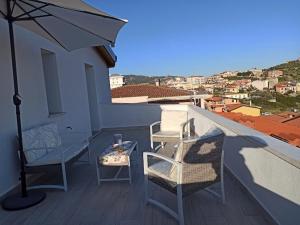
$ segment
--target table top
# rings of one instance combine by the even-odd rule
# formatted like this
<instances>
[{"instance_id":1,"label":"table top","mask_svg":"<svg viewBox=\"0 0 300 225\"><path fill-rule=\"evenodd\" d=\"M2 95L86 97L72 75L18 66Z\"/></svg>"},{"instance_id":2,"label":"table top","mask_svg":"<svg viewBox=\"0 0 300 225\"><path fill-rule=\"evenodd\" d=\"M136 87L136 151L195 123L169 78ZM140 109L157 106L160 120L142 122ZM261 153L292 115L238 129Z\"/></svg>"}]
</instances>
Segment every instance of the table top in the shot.
<instances>
[{"instance_id":1,"label":"table top","mask_svg":"<svg viewBox=\"0 0 300 225\"><path fill-rule=\"evenodd\" d=\"M119 151L111 145L106 148L98 157L99 157L99 163L105 165L124 165L128 164L128 159L135 148L137 144L137 141L124 141L120 147L124 149L123 151Z\"/></svg>"}]
</instances>

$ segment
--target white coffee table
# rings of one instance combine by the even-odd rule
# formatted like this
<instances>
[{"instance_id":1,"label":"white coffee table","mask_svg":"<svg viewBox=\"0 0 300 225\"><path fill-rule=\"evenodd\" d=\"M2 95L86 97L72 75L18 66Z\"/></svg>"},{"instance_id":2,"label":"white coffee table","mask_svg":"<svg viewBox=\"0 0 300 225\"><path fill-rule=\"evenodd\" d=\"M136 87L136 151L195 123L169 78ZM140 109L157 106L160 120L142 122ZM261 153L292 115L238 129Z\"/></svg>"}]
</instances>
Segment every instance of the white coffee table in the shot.
<instances>
[{"instance_id":1,"label":"white coffee table","mask_svg":"<svg viewBox=\"0 0 300 225\"><path fill-rule=\"evenodd\" d=\"M116 151L113 147L112 145L107 147L103 152L95 156L96 162L96 164L97 180L99 186L102 181L121 181L128 180L130 184L132 183L131 168L131 157L134 150L136 153L136 158L138 158L138 145L137 141L124 141L121 146L124 150L125 151L120 152ZM102 167L120 167L116 173L112 178L102 178L101 175ZM121 171L123 167L128 167L128 177L119 177Z\"/></svg>"}]
</instances>

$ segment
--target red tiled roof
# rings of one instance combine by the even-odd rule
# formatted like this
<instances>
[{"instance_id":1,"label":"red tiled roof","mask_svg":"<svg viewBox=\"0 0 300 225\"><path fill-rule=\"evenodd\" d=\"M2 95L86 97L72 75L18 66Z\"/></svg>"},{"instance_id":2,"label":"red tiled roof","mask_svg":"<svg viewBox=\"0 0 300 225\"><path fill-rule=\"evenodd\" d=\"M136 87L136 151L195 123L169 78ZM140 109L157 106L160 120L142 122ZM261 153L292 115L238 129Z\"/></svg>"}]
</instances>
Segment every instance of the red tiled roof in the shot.
<instances>
[{"instance_id":1,"label":"red tiled roof","mask_svg":"<svg viewBox=\"0 0 300 225\"><path fill-rule=\"evenodd\" d=\"M215 101L216 102L221 101L224 99L222 97L214 96L213 97L205 99L207 101Z\"/></svg>"},{"instance_id":2,"label":"red tiled roof","mask_svg":"<svg viewBox=\"0 0 300 225\"><path fill-rule=\"evenodd\" d=\"M112 96L112 98L130 97L147 96L150 98L175 97L176 96L185 96L192 95L192 93L188 91L175 89L176 88L171 88L167 87L150 85L146 84L142 84L144 85L128 85L121 87L116 88L111 90Z\"/></svg>"},{"instance_id":3,"label":"red tiled roof","mask_svg":"<svg viewBox=\"0 0 300 225\"><path fill-rule=\"evenodd\" d=\"M276 121L275 122L273 118L267 118L270 116L262 116L256 117L243 115L240 113L231 113L229 112L225 113L217 113L236 122L243 124L247 126L274 137L279 137L287 141L288 143L299 147L300 145L300 128L295 126L283 123Z\"/></svg>"}]
</instances>

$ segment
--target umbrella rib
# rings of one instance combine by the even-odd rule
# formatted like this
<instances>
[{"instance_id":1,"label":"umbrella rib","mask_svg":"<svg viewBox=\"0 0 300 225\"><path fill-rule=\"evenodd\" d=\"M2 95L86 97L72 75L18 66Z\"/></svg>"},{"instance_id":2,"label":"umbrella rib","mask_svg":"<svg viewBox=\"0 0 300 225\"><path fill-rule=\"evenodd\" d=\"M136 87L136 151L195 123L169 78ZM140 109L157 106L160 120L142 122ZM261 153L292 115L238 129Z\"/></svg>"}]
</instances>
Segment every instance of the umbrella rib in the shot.
<instances>
[{"instance_id":1,"label":"umbrella rib","mask_svg":"<svg viewBox=\"0 0 300 225\"><path fill-rule=\"evenodd\" d=\"M11 10L11 14L12 16L16 5L16 1L18 0L14 0L13 2L13 6Z\"/></svg>"},{"instance_id":2,"label":"umbrella rib","mask_svg":"<svg viewBox=\"0 0 300 225\"><path fill-rule=\"evenodd\" d=\"M69 24L86 32L99 38L104 39L104 40L109 42L111 43L113 42L105 38L90 31L77 25L73 24L73 23L66 20L58 16L54 15L53 14L46 11L42 9L39 10L45 13L47 13L52 16L56 18ZM27 5L34 7L29 3L23 1L23 0L19 0L25 4L29 4ZM51 5L50 3L49 5Z\"/></svg>"},{"instance_id":3,"label":"umbrella rib","mask_svg":"<svg viewBox=\"0 0 300 225\"><path fill-rule=\"evenodd\" d=\"M84 13L93 15L105 18L107 18L123 22L127 22L122 19L117 18L112 16L107 15L103 15L87 11L83 10L74 9L61 6L50 3L47 4L54 6L55 7L56 7L70 10ZM41 3L45 3L45 2L37 0L27 0L29 1Z\"/></svg>"},{"instance_id":4,"label":"umbrella rib","mask_svg":"<svg viewBox=\"0 0 300 225\"><path fill-rule=\"evenodd\" d=\"M0 9L0 12L3 16L4 18L6 16Z\"/></svg>"},{"instance_id":5,"label":"umbrella rib","mask_svg":"<svg viewBox=\"0 0 300 225\"><path fill-rule=\"evenodd\" d=\"M24 18L20 18L15 21L25 21L32 20L38 18L48 17L52 15L42 15L40 16L33 16Z\"/></svg>"},{"instance_id":6,"label":"umbrella rib","mask_svg":"<svg viewBox=\"0 0 300 225\"><path fill-rule=\"evenodd\" d=\"M29 11L17 16L18 17L13 18L17 20L19 18L25 16L23 15L27 15L31 13L41 9L47 6L49 4L46 4L37 8L35 8L30 11Z\"/></svg>"},{"instance_id":7,"label":"umbrella rib","mask_svg":"<svg viewBox=\"0 0 300 225\"><path fill-rule=\"evenodd\" d=\"M37 19L32 18L33 21L45 32L52 38L63 48L67 50L69 49L67 48L62 44L45 28L37 21L35 20ZM25 13L26 13L26 10L21 6L17 3L16 3L21 10ZM31 17L30 13L29 16Z\"/></svg>"}]
</instances>

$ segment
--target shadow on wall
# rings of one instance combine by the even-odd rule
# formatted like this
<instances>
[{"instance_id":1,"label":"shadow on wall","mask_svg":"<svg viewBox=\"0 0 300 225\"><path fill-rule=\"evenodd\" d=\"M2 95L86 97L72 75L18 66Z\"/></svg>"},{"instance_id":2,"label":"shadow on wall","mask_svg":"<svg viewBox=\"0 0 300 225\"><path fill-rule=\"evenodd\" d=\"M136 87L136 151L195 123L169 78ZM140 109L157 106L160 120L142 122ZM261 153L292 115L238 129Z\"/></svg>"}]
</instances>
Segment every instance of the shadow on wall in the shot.
<instances>
[{"instance_id":1,"label":"shadow on wall","mask_svg":"<svg viewBox=\"0 0 300 225\"><path fill-rule=\"evenodd\" d=\"M234 160L230 161L234 168L238 168L239 171L234 171L235 175L240 181L246 185L250 184L252 187L248 187L252 192L254 191L256 196L261 204L263 204L269 212L275 221L281 224L290 225L300 224L300 205L295 203L264 187L257 183L254 178L252 173L246 163L250 163L252 162L247 162L245 157L242 152L246 149L251 156L251 151L253 151L252 159L256 160L255 156L259 150L264 151L268 151L263 149L268 146L266 142L262 139L258 137L250 136L225 136L225 143L226 147L224 151L225 153L225 158L233 157L234 154ZM259 167L256 167L256 172L260 172L265 173L268 169L268 160L260 164L258 163ZM280 176L273 173L272 176ZM285 184L288 185L294 185L292 184ZM289 173L287 176L291 176ZM283 186L278 188L284 188Z\"/></svg>"}]
</instances>

